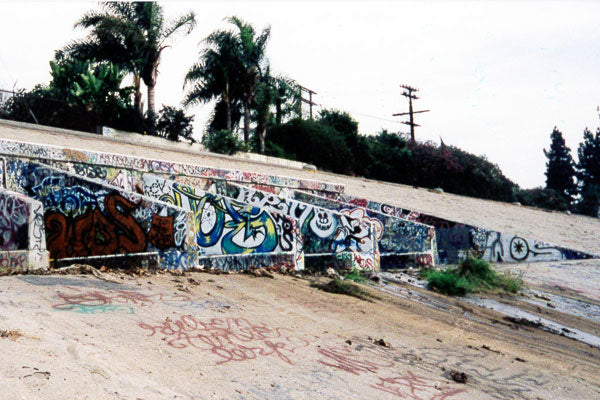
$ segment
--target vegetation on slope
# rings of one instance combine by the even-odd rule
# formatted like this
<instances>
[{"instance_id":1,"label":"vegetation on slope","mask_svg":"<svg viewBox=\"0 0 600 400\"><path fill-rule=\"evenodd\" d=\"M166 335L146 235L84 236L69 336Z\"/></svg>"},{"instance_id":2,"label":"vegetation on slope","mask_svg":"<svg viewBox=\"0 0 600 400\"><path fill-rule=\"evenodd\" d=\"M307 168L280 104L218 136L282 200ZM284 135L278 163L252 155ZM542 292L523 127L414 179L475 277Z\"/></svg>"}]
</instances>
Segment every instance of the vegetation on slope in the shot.
<instances>
[{"instance_id":1,"label":"vegetation on slope","mask_svg":"<svg viewBox=\"0 0 600 400\"><path fill-rule=\"evenodd\" d=\"M429 287L438 292L454 296L461 296L473 292L496 292L517 293L524 283L521 278L507 273L499 274L491 268L490 264L483 260L471 257L469 257L455 268L445 269L446 270L435 269L423 270L422 275L429 283Z\"/></svg>"}]
</instances>

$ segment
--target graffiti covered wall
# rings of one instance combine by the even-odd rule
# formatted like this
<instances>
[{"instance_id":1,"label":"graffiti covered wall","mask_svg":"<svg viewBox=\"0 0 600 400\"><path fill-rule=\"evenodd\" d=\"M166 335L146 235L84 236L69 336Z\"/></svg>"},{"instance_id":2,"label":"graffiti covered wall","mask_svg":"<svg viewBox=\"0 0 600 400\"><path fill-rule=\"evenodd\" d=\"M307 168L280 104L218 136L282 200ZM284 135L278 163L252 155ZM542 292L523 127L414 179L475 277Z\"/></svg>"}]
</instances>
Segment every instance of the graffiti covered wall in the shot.
<instances>
[{"instance_id":1,"label":"graffiti covered wall","mask_svg":"<svg viewBox=\"0 0 600 400\"><path fill-rule=\"evenodd\" d=\"M396 268L395 262L401 259L397 257L386 257L394 255L413 253L421 254L420 260L424 261L426 265L434 265L433 255L436 250L435 241L435 232L433 227L410 221L358 206L354 206L308 193L298 191L294 191L289 195L299 201L339 212L350 217L371 223L375 228L382 264L382 268Z\"/></svg>"},{"instance_id":2,"label":"graffiti covered wall","mask_svg":"<svg viewBox=\"0 0 600 400\"><path fill-rule=\"evenodd\" d=\"M439 263L457 263L466 257L468 251L473 251L477 255L488 261L495 262L531 262L594 258L598 256L522 237L518 235L502 233L473 226L386 204L359 198L344 194L332 196L340 201L386 214L433 226L436 233Z\"/></svg>"},{"instance_id":3,"label":"graffiti covered wall","mask_svg":"<svg viewBox=\"0 0 600 400\"><path fill-rule=\"evenodd\" d=\"M370 260L367 265L373 265L373 269L379 269L379 253L377 245L375 230L371 224L338 212L315 206L292 199L280 197L269 193L225 182L219 182L216 187L219 193L235 199L243 203L251 204L257 207L286 215L298 220L301 232L304 239L304 252L307 257L307 262L314 259L308 255L322 255L345 252L354 252L361 253L361 258Z\"/></svg>"},{"instance_id":4,"label":"graffiti covered wall","mask_svg":"<svg viewBox=\"0 0 600 400\"><path fill-rule=\"evenodd\" d=\"M125 191L113 186L98 183L45 165L14 160L7 160L6 171L7 187L25 194L41 202L44 207L44 224L47 248L53 259L75 258L129 253L160 252L166 259L176 253L187 262L193 261L196 252L194 243L192 214L180 208L138 194Z\"/></svg>"},{"instance_id":5,"label":"graffiti covered wall","mask_svg":"<svg viewBox=\"0 0 600 400\"><path fill-rule=\"evenodd\" d=\"M132 179L131 183L142 185L140 175L133 172L147 172L161 175L165 174L170 179L176 176L184 176L222 180L241 183L322 191L327 192L342 193L344 186L311 180L268 175L252 172L216 168L197 165L142 158L110 153L80 150L48 145L42 145L16 141L0 139L0 155L5 155L12 158L17 157L24 157L32 161L48 164L67 171L88 177L92 174L98 174L98 179L102 179L106 167L123 170L125 179ZM123 187L127 190L132 190L132 188Z\"/></svg>"},{"instance_id":6,"label":"graffiti covered wall","mask_svg":"<svg viewBox=\"0 0 600 400\"><path fill-rule=\"evenodd\" d=\"M43 207L41 202L28 198L21 194L2 189L0 189L0 271L48 268L48 257L46 246L43 223Z\"/></svg>"},{"instance_id":7,"label":"graffiti covered wall","mask_svg":"<svg viewBox=\"0 0 600 400\"><path fill-rule=\"evenodd\" d=\"M293 253L297 264L295 269L303 269L304 264L302 236L298 226L297 220L281 214L263 209L222 196L217 195L150 174L145 174L143 178L143 190L146 195L177 206L192 212L194 220L195 239L201 256L208 255L223 255L244 254Z\"/></svg>"}]
</instances>

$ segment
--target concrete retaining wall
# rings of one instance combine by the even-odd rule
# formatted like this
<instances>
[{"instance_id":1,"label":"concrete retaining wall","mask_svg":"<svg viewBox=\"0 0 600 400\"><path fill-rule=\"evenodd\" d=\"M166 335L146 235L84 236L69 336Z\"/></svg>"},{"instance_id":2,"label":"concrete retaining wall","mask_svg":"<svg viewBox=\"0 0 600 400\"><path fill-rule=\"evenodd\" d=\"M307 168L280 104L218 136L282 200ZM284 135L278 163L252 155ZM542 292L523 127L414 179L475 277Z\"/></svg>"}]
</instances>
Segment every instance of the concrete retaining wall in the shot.
<instances>
[{"instance_id":1,"label":"concrete retaining wall","mask_svg":"<svg viewBox=\"0 0 600 400\"><path fill-rule=\"evenodd\" d=\"M435 229L440 263L456 263L464 259L470 250L487 261L496 262L530 262L598 258L599 256L546 243L541 241L525 238L518 235L502 233L473 226L382 203L359 198L344 194L334 195L337 200L393 216L433 226Z\"/></svg>"},{"instance_id":2,"label":"concrete retaining wall","mask_svg":"<svg viewBox=\"0 0 600 400\"><path fill-rule=\"evenodd\" d=\"M218 182L217 191L221 194L235 199L243 203L251 204L257 207L289 216L298 220L304 241L304 249L307 265L312 268L312 264L321 266L321 262L316 260L314 256L326 256L338 253L360 253L359 258L363 260L363 264L368 269L379 269L379 253L377 245L375 230L371 224L338 212L315 206L292 199L281 197L265 192L225 182ZM352 257L350 257L349 265L358 265L352 263Z\"/></svg>"},{"instance_id":3,"label":"concrete retaining wall","mask_svg":"<svg viewBox=\"0 0 600 400\"><path fill-rule=\"evenodd\" d=\"M94 179L130 190L137 185L142 185L141 178L141 173L153 173L169 179L180 176L221 180L232 182L299 189L314 190L321 192L341 193L344 189L343 185L338 185L311 180L299 179L281 176L274 176L251 172L247 172L209 167L193 164L177 163L166 161L141 158L105 152L97 152L7 140L0 140L0 155L11 157L23 157L31 161L44 163L84 177ZM123 183L134 187L119 186Z\"/></svg>"},{"instance_id":4,"label":"concrete retaining wall","mask_svg":"<svg viewBox=\"0 0 600 400\"><path fill-rule=\"evenodd\" d=\"M335 210L352 218L356 218L372 224L375 229L381 260L381 268L399 268L403 266L396 263L405 259L396 256L402 254L420 254L418 258L411 262L411 264L418 260L429 266L433 266L437 253L435 231L433 227L382 213L362 207L329 199L308 193L298 191L294 191L289 195L296 200L331 210Z\"/></svg>"},{"instance_id":5,"label":"concrete retaining wall","mask_svg":"<svg viewBox=\"0 0 600 400\"><path fill-rule=\"evenodd\" d=\"M197 255L193 231L193 214L181 208L135 193L128 192L114 186L103 184L41 164L7 159L6 168L6 181L7 187L25 194L41 202L44 207L44 223L47 247L53 259L82 259L93 256L112 256L116 254L129 254L157 252L161 255L161 263L164 268L187 268L195 263Z\"/></svg>"},{"instance_id":6,"label":"concrete retaining wall","mask_svg":"<svg viewBox=\"0 0 600 400\"><path fill-rule=\"evenodd\" d=\"M21 271L32 269L48 268L48 255L44 233L43 218L44 211L42 203L18 193L0 189L0 273L4 273L17 270Z\"/></svg>"},{"instance_id":7,"label":"concrete retaining wall","mask_svg":"<svg viewBox=\"0 0 600 400\"><path fill-rule=\"evenodd\" d=\"M213 194L201 189L188 186L150 174L145 174L143 178L143 190L146 195L191 211L194 217L195 236L200 256L247 254L256 254L257 257L245 259L255 264L258 262L258 254L272 254L289 253L293 254L294 269L300 270L304 268L303 243L297 220L281 214L249 205L226 197Z\"/></svg>"}]
</instances>

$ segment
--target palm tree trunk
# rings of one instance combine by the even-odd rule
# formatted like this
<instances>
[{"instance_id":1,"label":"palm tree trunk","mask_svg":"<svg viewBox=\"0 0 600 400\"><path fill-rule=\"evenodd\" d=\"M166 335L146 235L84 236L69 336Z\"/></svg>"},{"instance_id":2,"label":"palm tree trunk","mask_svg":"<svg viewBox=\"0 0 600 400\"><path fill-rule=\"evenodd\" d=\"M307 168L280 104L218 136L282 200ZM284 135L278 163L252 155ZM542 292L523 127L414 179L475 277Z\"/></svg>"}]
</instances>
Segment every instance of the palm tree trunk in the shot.
<instances>
[{"instance_id":1,"label":"palm tree trunk","mask_svg":"<svg viewBox=\"0 0 600 400\"><path fill-rule=\"evenodd\" d=\"M226 126L227 130L231 132L232 130L232 124L231 107L231 103L228 94L224 94L223 99L225 103L226 111Z\"/></svg>"},{"instance_id":2,"label":"palm tree trunk","mask_svg":"<svg viewBox=\"0 0 600 400\"><path fill-rule=\"evenodd\" d=\"M156 124L155 101L155 84L153 83L148 85L147 84L148 104L147 116L148 122L148 132L151 136L156 134Z\"/></svg>"},{"instance_id":3,"label":"palm tree trunk","mask_svg":"<svg viewBox=\"0 0 600 400\"><path fill-rule=\"evenodd\" d=\"M139 76L140 75L134 74L133 79L134 86L135 90L134 97L134 107L141 115L143 112L141 100L141 80Z\"/></svg>"},{"instance_id":4,"label":"palm tree trunk","mask_svg":"<svg viewBox=\"0 0 600 400\"><path fill-rule=\"evenodd\" d=\"M256 128L256 132L258 136L259 142L259 153L264 155L265 151L265 142L266 124L258 124Z\"/></svg>"},{"instance_id":5,"label":"palm tree trunk","mask_svg":"<svg viewBox=\"0 0 600 400\"><path fill-rule=\"evenodd\" d=\"M282 119L282 102L280 98L277 98L275 101L276 113L276 123L277 125L281 125Z\"/></svg>"},{"instance_id":6,"label":"palm tree trunk","mask_svg":"<svg viewBox=\"0 0 600 400\"><path fill-rule=\"evenodd\" d=\"M250 104L249 100L245 100L244 103L244 143L247 145L249 141L250 121Z\"/></svg>"}]
</instances>

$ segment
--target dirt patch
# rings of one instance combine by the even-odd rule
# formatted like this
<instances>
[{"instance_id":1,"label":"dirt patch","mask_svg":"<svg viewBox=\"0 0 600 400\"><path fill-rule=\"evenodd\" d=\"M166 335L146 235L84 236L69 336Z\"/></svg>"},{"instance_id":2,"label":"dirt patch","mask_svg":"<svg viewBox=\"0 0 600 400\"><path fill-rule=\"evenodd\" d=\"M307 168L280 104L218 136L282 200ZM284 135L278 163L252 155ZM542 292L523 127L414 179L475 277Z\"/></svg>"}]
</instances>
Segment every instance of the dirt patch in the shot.
<instances>
[{"instance_id":1,"label":"dirt patch","mask_svg":"<svg viewBox=\"0 0 600 400\"><path fill-rule=\"evenodd\" d=\"M23 336L24 336L20 331L16 330L0 330L0 338L6 338L15 341L19 338Z\"/></svg>"}]
</instances>

